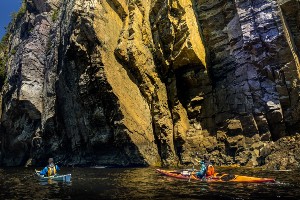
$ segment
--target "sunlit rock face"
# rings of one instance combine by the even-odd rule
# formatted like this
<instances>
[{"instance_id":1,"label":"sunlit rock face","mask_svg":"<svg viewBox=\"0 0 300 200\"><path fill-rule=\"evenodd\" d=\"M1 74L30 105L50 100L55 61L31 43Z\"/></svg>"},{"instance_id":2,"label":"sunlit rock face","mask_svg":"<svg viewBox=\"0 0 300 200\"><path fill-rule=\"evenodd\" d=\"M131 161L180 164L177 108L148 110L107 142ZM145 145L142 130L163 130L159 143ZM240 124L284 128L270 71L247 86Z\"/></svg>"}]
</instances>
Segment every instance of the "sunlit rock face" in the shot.
<instances>
[{"instance_id":1,"label":"sunlit rock face","mask_svg":"<svg viewBox=\"0 0 300 200\"><path fill-rule=\"evenodd\" d=\"M229 0L167 0L50 0L46 1L30 0L26 2L26 12L12 26L10 32L7 72L7 79L2 89L1 111L1 164L9 166L29 164L38 164L50 156L65 164L79 165L155 166L188 164L197 153L201 156L207 153L215 164L237 164L251 166L265 165L270 168L286 168L299 165L300 159L295 155L299 146L299 137L286 137L299 132L299 51L300 45L298 0ZM292 143L291 158L283 162L282 157L287 151L284 138Z\"/></svg>"}]
</instances>

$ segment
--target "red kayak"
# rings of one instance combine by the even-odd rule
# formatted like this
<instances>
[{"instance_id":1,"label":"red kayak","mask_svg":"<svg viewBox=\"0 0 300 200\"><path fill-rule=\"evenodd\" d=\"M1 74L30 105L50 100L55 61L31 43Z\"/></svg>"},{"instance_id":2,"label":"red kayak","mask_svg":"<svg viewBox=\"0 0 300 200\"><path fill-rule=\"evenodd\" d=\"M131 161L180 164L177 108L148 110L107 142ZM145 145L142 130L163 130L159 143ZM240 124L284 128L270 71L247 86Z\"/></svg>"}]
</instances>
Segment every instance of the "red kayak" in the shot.
<instances>
[{"instance_id":1,"label":"red kayak","mask_svg":"<svg viewBox=\"0 0 300 200\"><path fill-rule=\"evenodd\" d=\"M197 177L194 172L187 170L168 170L156 169L157 172L164 175L175 178L180 179L196 180L200 181L213 182L230 182L249 183L265 183L269 182L270 183L274 183L276 179L270 178L262 178L245 176L226 174L215 173L213 176L208 177L207 176L205 180Z\"/></svg>"}]
</instances>

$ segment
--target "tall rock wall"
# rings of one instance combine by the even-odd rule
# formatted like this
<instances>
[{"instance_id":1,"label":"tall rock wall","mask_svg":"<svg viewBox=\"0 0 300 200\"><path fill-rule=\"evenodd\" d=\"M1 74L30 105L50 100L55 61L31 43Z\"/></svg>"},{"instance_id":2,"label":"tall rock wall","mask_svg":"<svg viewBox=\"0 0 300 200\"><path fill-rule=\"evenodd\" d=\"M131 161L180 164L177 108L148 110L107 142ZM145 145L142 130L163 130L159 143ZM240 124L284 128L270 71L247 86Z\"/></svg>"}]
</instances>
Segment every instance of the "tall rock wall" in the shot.
<instances>
[{"instance_id":1,"label":"tall rock wall","mask_svg":"<svg viewBox=\"0 0 300 200\"><path fill-rule=\"evenodd\" d=\"M279 149L283 139L293 140L295 150L299 142L298 137L285 137L299 132L299 47L300 43L298 25L299 12L297 0L237 0L233 1L215 0L211 1L197 0L53 0L44 1L25 0L26 12L12 25L7 55L9 59L6 66L7 80L2 89L1 142L1 164L7 166L29 164L37 164L48 157L53 156L64 164L92 165L147 166L188 164L196 152L200 155L209 154L212 161L218 164L228 164L235 163L251 166L265 165L271 167L288 166L289 162L297 166L300 160L295 157L280 164L281 156Z\"/></svg>"}]
</instances>

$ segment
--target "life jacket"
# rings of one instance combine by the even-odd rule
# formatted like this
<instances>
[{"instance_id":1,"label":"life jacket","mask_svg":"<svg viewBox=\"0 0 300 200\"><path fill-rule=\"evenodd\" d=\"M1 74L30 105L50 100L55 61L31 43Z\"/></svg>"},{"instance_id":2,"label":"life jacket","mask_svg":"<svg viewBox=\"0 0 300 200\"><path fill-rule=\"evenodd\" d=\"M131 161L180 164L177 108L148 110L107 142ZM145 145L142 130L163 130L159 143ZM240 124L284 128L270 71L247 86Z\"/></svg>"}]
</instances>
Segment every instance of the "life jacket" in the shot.
<instances>
[{"instance_id":1,"label":"life jacket","mask_svg":"<svg viewBox=\"0 0 300 200\"><path fill-rule=\"evenodd\" d=\"M213 165L208 165L206 173L206 176L212 176L216 173L215 172Z\"/></svg>"},{"instance_id":2,"label":"life jacket","mask_svg":"<svg viewBox=\"0 0 300 200\"><path fill-rule=\"evenodd\" d=\"M50 165L52 166L48 166L48 170L47 175L50 176L54 176L56 173L56 166L54 165Z\"/></svg>"}]
</instances>

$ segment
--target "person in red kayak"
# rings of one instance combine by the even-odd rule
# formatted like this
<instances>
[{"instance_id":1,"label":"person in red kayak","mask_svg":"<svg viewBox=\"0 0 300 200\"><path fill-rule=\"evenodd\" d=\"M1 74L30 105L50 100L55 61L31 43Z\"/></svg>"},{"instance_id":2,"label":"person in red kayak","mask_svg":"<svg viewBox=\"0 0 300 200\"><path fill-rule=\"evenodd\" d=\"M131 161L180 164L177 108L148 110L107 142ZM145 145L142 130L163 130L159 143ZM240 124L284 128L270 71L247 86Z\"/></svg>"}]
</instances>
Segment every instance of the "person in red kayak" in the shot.
<instances>
[{"instance_id":1,"label":"person in red kayak","mask_svg":"<svg viewBox=\"0 0 300 200\"><path fill-rule=\"evenodd\" d=\"M49 164L41 171L40 170L40 175L48 176L52 176L56 175L57 171L61 170L60 169L57 165L54 164L54 162L53 158L49 158L48 161Z\"/></svg>"},{"instance_id":2,"label":"person in red kayak","mask_svg":"<svg viewBox=\"0 0 300 200\"><path fill-rule=\"evenodd\" d=\"M210 177L214 175L215 174L213 165L212 164L210 161L208 156L206 155L205 155L203 160L200 161L196 159L194 159L198 162L199 162L200 166L200 167L199 171L196 172L196 176L201 179L208 177Z\"/></svg>"}]
</instances>

